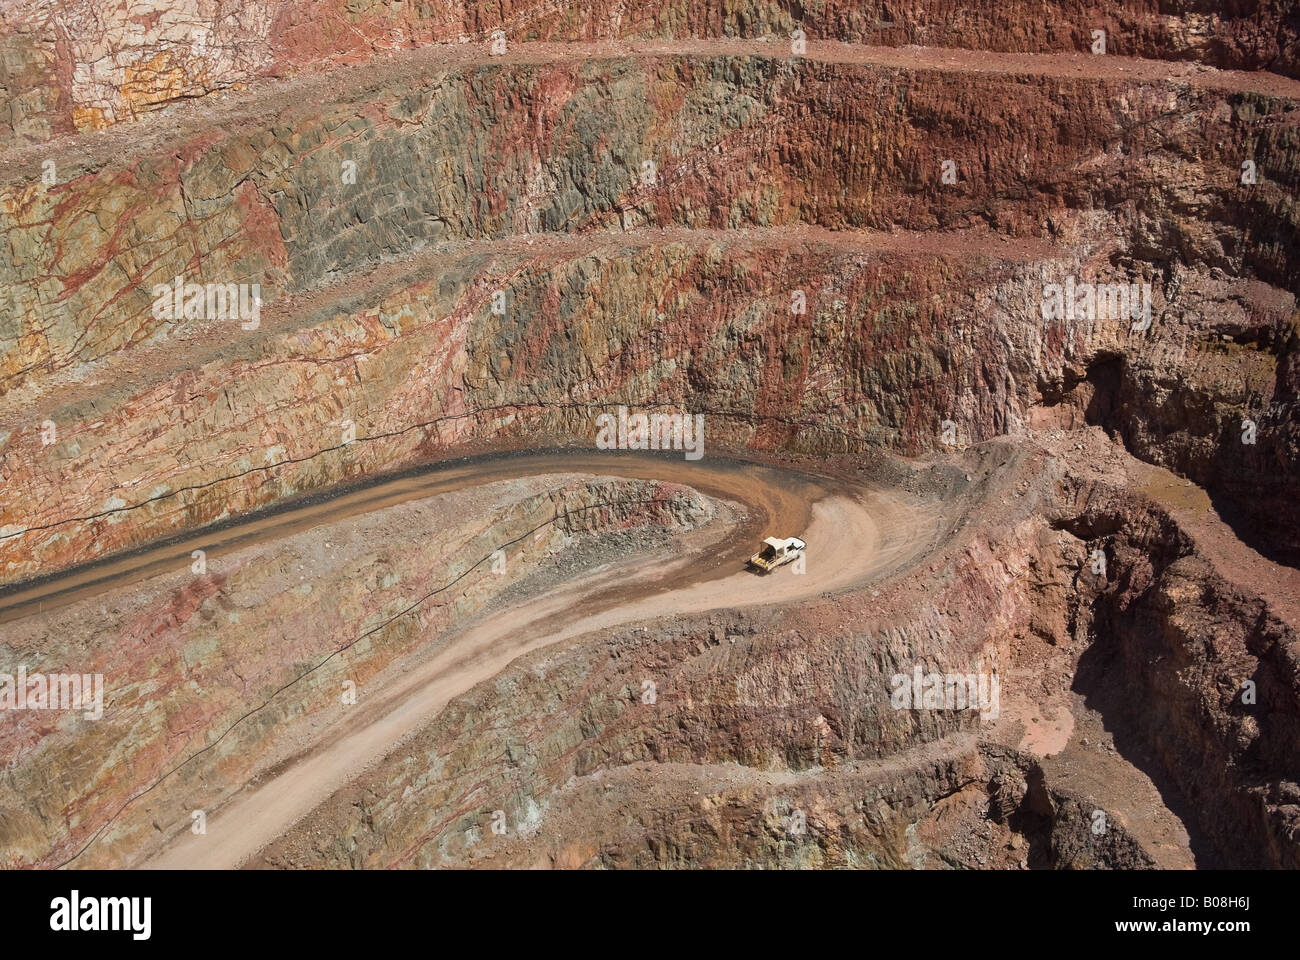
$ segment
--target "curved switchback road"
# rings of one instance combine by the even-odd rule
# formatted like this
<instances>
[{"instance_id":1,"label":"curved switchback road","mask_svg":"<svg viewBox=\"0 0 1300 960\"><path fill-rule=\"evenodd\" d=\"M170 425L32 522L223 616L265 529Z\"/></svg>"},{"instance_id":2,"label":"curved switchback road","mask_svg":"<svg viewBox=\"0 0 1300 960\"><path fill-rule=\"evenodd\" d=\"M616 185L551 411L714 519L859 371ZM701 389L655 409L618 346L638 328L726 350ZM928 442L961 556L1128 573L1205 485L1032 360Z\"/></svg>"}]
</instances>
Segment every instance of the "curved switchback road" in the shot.
<instances>
[{"instance_id":1,"label":"curved switchback road","mask_svg":"<svg viewBox=\"0 0 1300 960\"><path fill-rule=\"evenodd\" d=\"M144 578L187 560L192 549L229 551L280 538L317 524L471 486L512 479L561 474L602 475L679 483L746 508L747 520L724 526L704 549L665 562L663 557L631 557L517 605L470 622L436 654L401 676L293 761L276 768L208 815L206 835L194 835L181 823L162 851L141 866L164 868L230 868L242 864L366 768L434 718L454 698L501 671L522 654L591 632L665 615L793 601L852 586L896 568L926 551L940 536L941 510L923 510L916 500L878 487L717 457L690 462L665 456L623 453L567 452L499 455L444 464L325 500L301 504L215 532L145 550L16 592L0 600L0 622L33 613L38 605L60 604ZM764 577L745 571L744 562L764 535L799 536L808 542L806 575L786 567Z\"/></svg>"}]
</instances>

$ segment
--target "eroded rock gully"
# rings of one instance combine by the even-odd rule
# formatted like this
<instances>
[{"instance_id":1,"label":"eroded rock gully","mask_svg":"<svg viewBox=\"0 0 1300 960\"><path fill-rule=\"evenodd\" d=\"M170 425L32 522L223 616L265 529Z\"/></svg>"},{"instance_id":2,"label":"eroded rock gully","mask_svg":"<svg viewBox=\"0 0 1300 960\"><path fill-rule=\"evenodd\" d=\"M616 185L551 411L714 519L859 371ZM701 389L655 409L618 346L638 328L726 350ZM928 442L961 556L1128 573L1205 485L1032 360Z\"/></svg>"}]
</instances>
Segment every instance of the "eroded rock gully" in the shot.
<instances>
[{"instance_id":1,"label":"eroded rock gully","mask_svg":"<svg viewBox=\"0 0 1300 960\"><path fill-rule=\"evenodd\" d=\"M1287 3L1041 3L476 5L168 1L141 5L11 3L0 21L0 232L0 670L103 672L108 690L103 720L6 710L0 730L0 856L4 865L1145 867L1300 866L1300 732L1296 245L1298 23ZM706 461L599 459L592 421L620 407L706 417ZM999 715L892 705L894 678L916 669L999 676ZM767 596L733 576L751 544L777 522L828 534ZM162 316L154 285L181 282L259 285L257 317ZM1136 284L1144 311L1047 311L1046 290L1064 284ZM297 784L309 804L269 834L231 839L230 822ZM185 838L194 808L211 813L211 844ZM501 544L517 544L504 579L490 560ZM362 692L353 712L338 697L345 680Z\"/></svg>"}]
</instances>

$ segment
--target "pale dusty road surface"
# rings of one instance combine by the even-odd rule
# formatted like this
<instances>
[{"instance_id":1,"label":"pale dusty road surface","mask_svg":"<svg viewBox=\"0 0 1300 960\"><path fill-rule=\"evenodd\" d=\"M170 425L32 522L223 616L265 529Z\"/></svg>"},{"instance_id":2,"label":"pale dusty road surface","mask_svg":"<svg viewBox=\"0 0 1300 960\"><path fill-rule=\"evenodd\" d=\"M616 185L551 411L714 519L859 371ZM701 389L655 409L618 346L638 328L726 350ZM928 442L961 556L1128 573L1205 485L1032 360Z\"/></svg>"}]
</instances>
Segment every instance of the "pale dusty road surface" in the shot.
<instances>
[{"instance_id":1,"label":"pale dusty road surface","mask_svg":"<svg viewBox=\"0 0 1300 960\"><path fill-rule=\"evenodd\" d=\"M431 721L451 700L497 674L522 654L587 633L670 614L785 602L849 587L894 567L922 551L938 536L937 519L898 497L871 488L848 489L841 483L750 465L720 467L633 459L602 463L596 473L647 476L682 482L748 506L767 534L802 536L809 543L805 575L786 567L764 577L743 570L743 558L758 543L752 525L742 525L716 553L724 562L705 570L688 558L664 565L661 558L637 558L478 621L409 673L348 723L348 728L255 786L246 789L209 816L204 836L182 831L158 856L142 865L153 868L232 868L244 863L328 797ZM587 466L567 458L566 473ZM518 473L550 464L516 465Z\"/></svg>"}]
</instances>

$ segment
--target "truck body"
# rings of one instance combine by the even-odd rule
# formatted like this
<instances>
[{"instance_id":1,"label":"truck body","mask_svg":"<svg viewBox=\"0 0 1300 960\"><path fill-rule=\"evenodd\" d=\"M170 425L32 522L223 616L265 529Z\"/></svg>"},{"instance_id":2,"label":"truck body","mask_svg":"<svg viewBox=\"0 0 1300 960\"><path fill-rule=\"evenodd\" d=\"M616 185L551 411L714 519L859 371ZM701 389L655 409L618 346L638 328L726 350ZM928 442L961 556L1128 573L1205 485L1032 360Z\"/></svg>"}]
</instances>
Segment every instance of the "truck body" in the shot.
<instances>
[{"instance_id":1,"label":"truck body","mask_svg":"<svg viewBox=\"0 0 1300 960\"><path fill-rule=\"evenodd\" d=\"M806 543L797 537L779 538L764 538L762 549L748 560L748 566L765 574L793 560L802 554L806 548Z\"/></svg>"}]
</instances>

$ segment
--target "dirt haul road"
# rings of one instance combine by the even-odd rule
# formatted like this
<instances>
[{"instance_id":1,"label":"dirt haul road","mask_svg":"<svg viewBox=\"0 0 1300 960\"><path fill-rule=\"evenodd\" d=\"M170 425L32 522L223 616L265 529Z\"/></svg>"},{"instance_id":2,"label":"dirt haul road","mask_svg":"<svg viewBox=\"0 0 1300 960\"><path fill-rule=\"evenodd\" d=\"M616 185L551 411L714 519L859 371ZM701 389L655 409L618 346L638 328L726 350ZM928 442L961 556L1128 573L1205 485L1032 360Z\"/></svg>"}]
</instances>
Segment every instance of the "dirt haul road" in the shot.
<instances>
[{"instance_id":1,"label":"dirt haul road","mask_svg":"<svg viewBox=\"0 0 1300 960\"><path fill-rule=\"evenodd\" d=\"M205 835L195 835L179 824L168 846L142 866L161 868L231 868L242 864L374 762L380 760L435 717L453 699L500 672L520 655L588 633L660 616L760 604L783 603L853 586L894 569L923 552L939 538L940 513L900 494L880 488L715 457L697 461L624 453L509 455L453 464L256 519L220 534L222 549L235 549L282 536L322 522L464 487L523 477L582 474L656 480L683 484L746 508L747 520L729 525L705 548L665 562L663 556L637 556L468 625L435 655L403 675L400 681L366 697L364 708L349 714L346 729L331 731L289 765L280 767L209 814ZM191 544L177 542L105 564L94 571L42 586L45 603L64 603L103 589L105 578L140 579L188 554ZM800 536L808 542L805 575L786 567L764 577L744 570L744 562L765 535ZM3 620L7 606L41 602L18 593L0 611Z\"/></svg>"}]
</instances>

